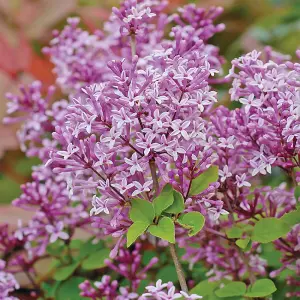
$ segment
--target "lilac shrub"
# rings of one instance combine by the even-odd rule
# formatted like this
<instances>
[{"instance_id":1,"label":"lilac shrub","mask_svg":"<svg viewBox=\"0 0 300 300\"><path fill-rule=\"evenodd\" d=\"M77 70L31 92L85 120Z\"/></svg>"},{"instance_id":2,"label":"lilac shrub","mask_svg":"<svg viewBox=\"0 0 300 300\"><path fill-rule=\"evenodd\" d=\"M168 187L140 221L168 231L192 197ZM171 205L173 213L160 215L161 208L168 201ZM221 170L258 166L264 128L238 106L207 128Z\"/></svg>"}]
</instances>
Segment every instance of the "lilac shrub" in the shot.
<instances>
[{"instance_id":1,"label":"lilac shrub","mask_svg":"<svg viewBox=\"0 0 300 300\"><path fill-rule=\"evenodd\" d=\"M54 31L54 38L44 50L54 64L58 87L68 96L56 101L54 86L45 91L39 81L22 88L19 96L8 94L8 115L4 122L23 122L18 135L23 152L28 156L38 156L42 165L33 168L32 181L22 186L22 194L12 205L34 212L31 220L14 231L3 225L0 235L1 254L6 263L2 290L8 295L18 284L5 274L24 272L30 281L34 293L48 299L66 299L70 290L75 293L72 299L202 299L232 297L236 296L249 298L266 297L275 292L277 282L285 275L289 288L284 291L287 297L299 297L299 241L300 124L299 79L300 65L267 47L262 54L255 50L233 61L228 75L224 76L223 66L224 60L217 47L209 43L210 38L225 28L224 24L213 23L223 10L217 6L206 10L190 4L178 9L178 13L166 15L167 1L145 0L124 0L118 8L114 8L102 31L98 30L91 34L80 28L79 18L69 18L67 26L60 32ZM239 103L239 108L231 110L217 104L220 85L230 83L230 99ZM50 272L41 276L36 266L37 261L46 258L52 260ZM171 282L174 274L163 275L158 265L174 270L178 277ZM279 186L269 185L275 174L280 174L283 182ZM272 251L278 255L275 265L270 256ZM80 232L84 232L85 239L77 239Z\"/></svg>"}]
</instances>

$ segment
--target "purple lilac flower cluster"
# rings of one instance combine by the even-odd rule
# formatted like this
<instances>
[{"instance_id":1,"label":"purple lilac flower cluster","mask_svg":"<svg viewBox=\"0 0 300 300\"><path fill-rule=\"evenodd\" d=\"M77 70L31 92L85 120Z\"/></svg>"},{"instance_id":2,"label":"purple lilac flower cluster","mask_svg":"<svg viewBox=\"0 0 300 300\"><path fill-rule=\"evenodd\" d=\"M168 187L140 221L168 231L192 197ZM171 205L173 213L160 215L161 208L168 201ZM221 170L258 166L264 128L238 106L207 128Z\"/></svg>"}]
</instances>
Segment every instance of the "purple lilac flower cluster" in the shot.
<instances>
[{"instance_id":1,"label":"purple lilac flower cluster","mask_svg":"<svg viewBox=\"0 0 300 300\"><path fill-rule=\"evenodd\" d=\"M16 289L20 288L18 283L12 274L5 271L4 270L6 264L4 260L0 260L0 297L1 299L12 300L16 300L17 298L9 296L10 293Z\"/></svg>"},{"instance_id":2,"label":"purple lilac flower cluster","mask_svg":"<svg viewBox=\"0 0 300 300\"><path fill-rule=\"evenodd\" d=\"M141 266L141 243L135 243L133 249L125 249L125 235L132 224L129 212L133 198L139 198L151 203L167 183L183 196L185 213L198 212L205 216L206 223L201 232L191 237L184 228L176 225L176 241L186 252L182 259L189 261L190 269L200 261L207 268L206 276L215 281L226 279L252 284L257 278L269 275L274 278L285 269L291 269L295 275L287 278L291 287L299 286L299 224L294 225L288 234L273 243L282 254L282 267L269 273L267 261L261 257L262 248L260 243L254 241L249 249L242 249L228 236L227 231L237 224L244 230L242 239L247 240L249 230L262 218L280 218L298 207L293 191L300 182L300 116L299 87L300 64L291 62L289 57L276 52L268 46L263 53L254 51L232 61L232 66L227 77L223 77L222 65L224 61L216 46L209 44L209 39L224 28L224 24L213 24L223 9L216 7L206 10L191 4L180 8L176 14L168 15L164 12L168 1L146 0L124 0L119 9L114 9L102 32L98 30L92 34L79 28L79 18L70 18L62 32L55 31L53 40L44 51L52 60L59 87L70 96L65 100L54 101L54 88L43 91L41 83L35 82L27 88L21 87L22 96L8 95L8 117L4 122L23 122L18 136L25 155L39 157L43 165L33 168L32 181L22 186L22 195L12 203L24 209L35 211L32 220L12 232L3 224L0 234L1 253L7 262L6 271L34 273L34 263L45 255L47 246L61 240L68 245L79 228L102 240L112 237L117 240L105 264L111 272L129 281L131 286L120 286L113 276L105 275L93 284L88 279L80 284L81 296L93 299L201 299L199 295L190 295L184 290L177 292L174 284L157 281L156 286L149 285L141 296L137 292L138 286L158 261L155 256L145 268ZM219 179L197 194L190 194L193 180L208 170L212 164L219 167ZM231 110L223 106L215 107L218 84L230 81L232 85L229 91L232 100L240 103L240 108ZM262 185L262 177L278 169L286 176L287 182L276 188ZM18 285L3 270L3 291L7 293ZM167 243L154 241L145 233L141 240L155 245L159 251L165 251ZM299 292L292 290L287 297L299 296Z\"/></svg>"}]
</instances>

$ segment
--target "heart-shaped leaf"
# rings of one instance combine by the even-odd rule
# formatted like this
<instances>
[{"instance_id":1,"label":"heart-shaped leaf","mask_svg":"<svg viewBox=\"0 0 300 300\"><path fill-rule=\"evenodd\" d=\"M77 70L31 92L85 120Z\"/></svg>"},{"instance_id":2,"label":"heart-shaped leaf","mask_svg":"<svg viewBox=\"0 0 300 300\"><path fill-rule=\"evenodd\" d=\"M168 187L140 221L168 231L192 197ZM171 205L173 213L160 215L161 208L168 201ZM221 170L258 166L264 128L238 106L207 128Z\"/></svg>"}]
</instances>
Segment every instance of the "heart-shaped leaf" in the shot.
<instances>
[{"instance_id":1,"label":"heart-shaped leaf","mask_svg":"<svg viewBox=\"0 0 300 300\"><path fill-rule=\"evenodd\" d=\"M102 268L106 266L106 265L104 262L104 260L109 258L110 250L108 249L102 249L93 253L84 259L81 266L83 270L93 270Z\"/></svg>"},{"instance_id":2,"label":"heart-shaped leaf","mask_svg":"<svg viewBox=\"0 0 300 300\"><path fill-rule=\"evenodd\" d=\"M226 230L226 234L228 238L240 238L242 236L243 232L244 231L240 228L236 226L234 226L231 228Z\"/></svg>"},{"instance_id":3,"label":"heart-shaped leaf","mask_svg":"<svg viewBox=\"0 0 300 300\"><path fill-rule=\"evenodd\" d=\"M258 297L265 297L275 292L277 289L275 285L272 280L268 279L259 279L261 280L257 280L249 289L245 295L247 297L255 298Z\"/></svg>"},{"instance_id":4,"label":"heart-shaped leaf","mask_svg":"<svg viewBox=\"0 0 300 300\"><path fill-rule=\"evenodd\" d=\"M239 239L235 242L237 246L244 250L248 245L249 241L250 243L250 239L251 238L247 237L243 239Z\"/></svg>"},{"instance_id":5,"label":"heart-shaped leaf","mask_svg":"<svg viewBox=\"0 0 300 300\"><path fill-rule=\"evenodd\" d=\"M246 285L244 282L240 282L236 281L238 282L231 282L227 284L222 288L215 291L215 293L218 297L223 298L239 296L243 296L246 292Z\"/></svg>"},{"instance_id":6,"label":"heart-shaped leaf","mask_svg":"<svg viewBox=\"0 0 300 300\"><path fill-rule=\"evenodd\" d=\"M287 234L290 230L290 226L280 219L272 217L268 218L265 218L260 220L255 224L254 229L252 235L252 240L257 242L264 243L268 243L277 239Z\"/></svg>"},{"instance_id":7,"label":"heart-shaped leaf","mask_svg":"<svg viewBox=\"0 0 300 300\"><path fill-rule=\"evenodd\" d=\"M205 219L203 215L199 212L188 212L188 213L181 215L179 219L177 220L180 225L185 228L189 229L188 235L191 236L193 236L197 234L203 227L205 223Z\"/></svg>"},{"instance_id":8,"label":"heart-shaped leaf","mask_svg":"<svg viewBox=\"0 0 300 300\"><path fill-rule=\"evenodd\" d=\"M55 272L53 276L54 279L58 281L62 281L66 279L72 275L77 268L79 266L80 262L76 262L70 265L58 268Z\"/></svg>"},{"instance_id":9,"label":"heart-shaped leaf","mask_svg":"<svg viewBox=\"0 0 300 300\"><path fill-rule=\"evenodd\" d=\"M173 191L173 195L174 199L173 204L166 209L165 212L173 214L178 214L183 211L185 207L184 202L183 196L178 191L174 190Z\"/></svg>"},{"instance_id":10,"label":"heart-shaped leaf","mask_svg":"<svg viewBox=\"0 0 300 300\"><path fill-rule=\"evenodd\" d=\"M134 243L139 236L144 233L147 228L148 228L149 225L150 224L138 221L134 223L133 223L129 228L127 232L127 247L128 247Z\"/></svg>"},{"instance_id":11,"label":"heart-shaped leaf","mask_svg":"<svg viewBox=\"0 0 300 300\"><path fill-rule=\"evenodd\" d=\"M150 225L148 231L153 235L160 238L165 240L171 243L175 243L175 227L173 222L171 218L167 217L164 217L160 219L157 225Z\"/></svg>"},{"instance_id":12,"label":"heart-shaped leaf","mask_svg":"<svg viewBox=\"0 0 300 300\"><path fill-rule=\"evenodd\" d=\"M216 166L211 166L211 167L197 177L192 180L192 182L190 190L189 195L194 196L192 195L197 195L206 189L207 189L210 184L216 182L218 179L218 167Z\"/></svg>"},{"instance_id":13,"label":"heart-shaped leaf","mask_svg":"<svg viewBox=\"0 0 300 300\"><path fill-rule=\"evenodd\" d=\"M151 224L155 216L154 209L151 203L145 200L144 200L136 198L131 200L131 209L129 214L130 218L133 222L137 222L137 221L146 223L149 225Z\"/></svg>"},{"instance_id":14,"label":"heart-shaped leaf","mask_svg":"<svg viewBox=\"0 0 300 300\"><path fill-rule=\"evenodd\" d=\"M153 200L153 204L155 212L155 216L160 216L162 212L170 206L171 206L174 201L173 192L173 188L170 184L166 184L162 190L158 197L157 197Z\"/></svg>"},{"instance_id":15,"label":"heart-shaped leaf","mask_svg":"<svg viewBox=\"0 0 300 300\"><path fill-rule=\"evenodd\" d=\"M300 208L297 208L299 209L290 212L283 215L280 219L281 220L288 224L288 225L293 226L299 223L300 223Z\"/></svg>"}]
</instances>

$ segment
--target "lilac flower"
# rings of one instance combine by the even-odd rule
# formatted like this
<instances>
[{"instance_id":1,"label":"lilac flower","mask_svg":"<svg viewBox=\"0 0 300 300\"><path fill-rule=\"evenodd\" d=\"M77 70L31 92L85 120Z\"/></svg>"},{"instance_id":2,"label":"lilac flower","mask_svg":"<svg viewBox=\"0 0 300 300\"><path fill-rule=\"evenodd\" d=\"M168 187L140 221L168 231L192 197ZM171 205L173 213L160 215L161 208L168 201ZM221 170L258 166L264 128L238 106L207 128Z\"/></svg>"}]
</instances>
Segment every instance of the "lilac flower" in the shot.
<instances>
[{"instance_id":1,"label":"lilac flower","mask_svg":"<svg viewBox=\"0 0 300 300\"><path fill-rule=\"evenodd\" d=\"M194 299L201 299L202 297L196 294L190 295L182 291L181 290L179 294L175 292L175 287L172 282L164 283L164 285L160 279L156 282L155 286L151 286L151 285L146 287L147 293L142 294L142 297L139 299L149 299L148 296L151 299L164 300L180 299L180 298L193 300Z\"/></svg>"},{"instance_id":2,"label":"lilac flower","mask_svg":"<svg viewBox=\"0 0 300 300\"><path fill-rule=\"evenodd\" d=\"M231 171L230 173L229 170L229 169L227 165L225 165L223 170L219 170L219 176L221 176L221 182L224 182L226 179L231 177L232 175Z\"/></svg>"},{"instance_id":3,"label":"lilac flower","mask_svg":"<svg viewBox=\"0 0 300 300\"><path fill-rule=\"evenodd\" d=\"M135 189L135 190L132 194L132 196L135 196L139 194L144 192L148 192L150 191L150 187L152 184L153 183L151 179L150 181L145 182L143 185L136 181L133 182Z\"/></svg>"},{"instance_id":4,"label":"lilac flower","mask_svg":"<svg viewBox=\"0 0 300 300\"><path fill-rule=\"evenodd\" d=\"M67 148L67 151L58 151L57 154L64 157L63 158L63 159L67 159L75 153L78 152L79 148L75 146L71 143L70 143Z\"/></svg>"},{"instance_id":5,"label":"lilac flower","mask_svg":"<svg viewBox=\"0 0 300 300\"><path fill-rule=\"evenodd\" d=\"M236 182L239 188L244 187L242 186L249 187L252 185L247 181L246 180L246 175L244 172L241 176L237 175L236 176Z\"/></svg>"},{"instance_id":6,"label":"lilac flower","mask_svg":"<svg viewBox=\"0 0 300 300\"><path fill-rule=\"evenodd\" d=\"M141 166L139 164L138 160L137 153L134 153L131 158L131 160L126 158L124 158L124 160L127 164L131 166L130 169L131 176L132 175L136 174L134 173L138 171L140 172L143 172L143 170Z\"/></svg>"},{"instance_id":7,"label":"lilac flower","mask_svg":"<svg viewBox=\"0 0 300 300\"><path fill-rule=\"evenodd\" d=\"M64 226L63 222L59 222L54 226L50 225L46 225L46 230L50 235L50 243L54 243L56 240L60 238L61 239L66 240L69 238L69 234L63 231Z\"/></svg>"},{"instance_id":8,"label":"lilac flower","mask_svg":"<svg viewBox=\"0 0 300 300\"><path fill-rule=\"evenodd\" d=\"M9 294L20 287L20 286L13 275L12 274L5 271L4 269L6 264L5 261L1 260L0 261L0 295L1 299L16 300L18 299L14 297L10 297Z\"/></svg>"},{"instance_id":9,"label":"lilac flower","mask_svg":"<svg viewBox=\"0 0 300 300\"><path fill-rule=\"evenodd\" d=\"M90 213L91 217L94 213L95 215L101 213L102 211L107 214L109 214L109 211L107 207L107 201L108 203L109 199L104 199L106 200L101 199L95 195L93 197L92 203L93 207L90 211Z\"/></svg>"}]
</instances>

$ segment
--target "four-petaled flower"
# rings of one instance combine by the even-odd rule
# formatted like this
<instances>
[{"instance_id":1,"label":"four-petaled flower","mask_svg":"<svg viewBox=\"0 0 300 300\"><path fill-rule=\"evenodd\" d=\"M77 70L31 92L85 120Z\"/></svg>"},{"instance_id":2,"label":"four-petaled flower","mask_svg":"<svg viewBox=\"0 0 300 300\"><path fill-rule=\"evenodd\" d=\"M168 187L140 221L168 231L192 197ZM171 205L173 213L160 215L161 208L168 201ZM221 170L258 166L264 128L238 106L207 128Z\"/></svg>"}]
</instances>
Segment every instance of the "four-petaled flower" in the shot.
<instances>
[{"instance_id":1,"label":"four-petaled flower","mask_svg":"<svg viewBox=\"0 0 300 300\"><path fill-rule=\"evenodd\" d=\"M64 225L64 224L61 220L54 225L55 226L48 224L45 227L46 231L50 234L50 240L49 238L50 243L54 243L57 239L61 239L65 240L69 239L69 234L63 231Z\"/></svg>"},{"instance_id":2,"label":"four-petaled flower","mask_svg":"<svg viewBox=\"0 0 300 300\"><path fill-rule=\"evenodd\" d=\"M144 192L148 192L150 191L150 187L152 184L153 183L152 180L148 180L150 181L145 182L143 185L137 181L134 181L133 184L136 189L135 190L132 194L132 196L135 196L139 194Z\"/></svg>"}]
</instances>

